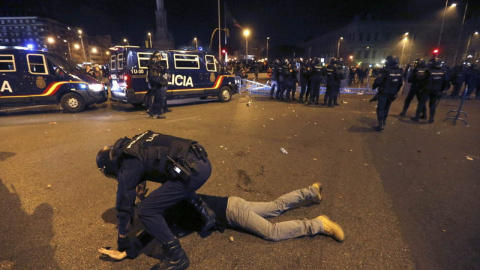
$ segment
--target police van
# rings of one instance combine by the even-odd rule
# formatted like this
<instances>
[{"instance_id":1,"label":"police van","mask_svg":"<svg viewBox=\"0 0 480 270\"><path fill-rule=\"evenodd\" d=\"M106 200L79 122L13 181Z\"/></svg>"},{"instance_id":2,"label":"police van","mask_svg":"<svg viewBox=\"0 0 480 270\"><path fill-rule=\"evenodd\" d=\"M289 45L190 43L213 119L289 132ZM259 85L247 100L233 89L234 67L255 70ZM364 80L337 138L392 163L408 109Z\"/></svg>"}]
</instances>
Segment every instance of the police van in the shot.
<instances>
[{"instance_id":1,"label":"police van","mask_svg":"<svg viewBox=\"0 0 480 270\"><path fill-rule=\"evenodd\" d=\"M170 77L167 89L167 99L174 99L198 97L203 99L209 96L217 96L221 102L227 102L231 100L233 94L238 93L238 88L235 80L235 76L221 72L219 64L216 57L205 52L191 51L164 50L166 51L161 51L163 63L166 67ZM111 54L110 65L111 95L111 100L124 102L139 106L143 104L149 106L153 95L149 94L148 89L147 66L152 53L158 50L152 48L142 48L131 46L116 46L110 49Z\"/></svg>"},{"instance_id":2,"label":"police van","mask_svg":"<svg viewBox=\"0 0 480 270\"><path fill-rule=\"evenodd\" d=\"M107 99L107 92L104 85L85 73L82 69L58 55L49 52L33 50L22 47L6 47L0 46L0 108L6 106L15 106L57 104L61 104L64 111L74 113L82 111L86 107L95 103L104 103Z\"/></svg>"}]
</instances>

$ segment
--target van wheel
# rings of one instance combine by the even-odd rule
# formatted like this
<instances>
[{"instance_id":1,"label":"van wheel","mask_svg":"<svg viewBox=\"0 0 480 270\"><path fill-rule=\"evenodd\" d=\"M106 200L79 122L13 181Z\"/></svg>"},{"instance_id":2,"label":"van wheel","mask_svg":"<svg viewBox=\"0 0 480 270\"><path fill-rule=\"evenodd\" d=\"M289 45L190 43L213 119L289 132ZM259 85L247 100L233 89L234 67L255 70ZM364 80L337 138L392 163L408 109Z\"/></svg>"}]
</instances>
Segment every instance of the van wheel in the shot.
<instances>
[{"instance_id":1,"label":"van wheel","mask_svg":"<svg viewBox=\"0 0 480 270\"><path fill-rule=\"evenodd\" d=\"M218 97L221 102L227 102L231 100L232 96L232 95L230 87L226 86L222 86L224 87L221 87Z\"/></svg>"},{"instance_id":2,"label":"van wheel","mask_svg":"<svg viewBox=\"0 0 480 270\"><path fill-rule=\"evenodd\" d=\"M83 111L85 107L85 102L82 97L77 94L73 93L68 93L64 95L63 95L61 99L61 105L63 109L67 112L71 113L75 113Z\"/></svg>"}]
</instances>

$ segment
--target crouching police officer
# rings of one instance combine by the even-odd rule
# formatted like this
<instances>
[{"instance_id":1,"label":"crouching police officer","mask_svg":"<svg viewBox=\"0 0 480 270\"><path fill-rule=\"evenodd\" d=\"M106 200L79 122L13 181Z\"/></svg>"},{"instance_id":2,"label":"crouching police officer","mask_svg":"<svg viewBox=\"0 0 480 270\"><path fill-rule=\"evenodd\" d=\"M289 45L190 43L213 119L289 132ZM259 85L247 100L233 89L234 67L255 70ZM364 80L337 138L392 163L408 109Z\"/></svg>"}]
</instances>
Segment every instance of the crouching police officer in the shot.
<instances>
[{"instance_id":1,"label":"crouching police officer","mask_svg":"<svg viewBox=\"0 0 480 270\"><path fill-rule=\"evenodd\" d=\"M149 194L138 206L137 211L139 219L146 229L164 248L166 257L166 269L186 269L189 265L189 260L178 240L171 232L164 218L166 210L181 201L194 196L195 191L201 187L211 175L211 165L204 148L195 141L162 134L151 131L147 131L135 136L131 139L126 137L117 140L113 146L106 146L99 151L96 158L98 168L108 177L117 179L118 183L116 202L118 225L118 250L126 252L129 258L135 257L135 251L131 249L131 243L128 237L129 231L129 226L134 216L134 208L137 188L142 187L147 180L163 183L160 187Z\"/></svg>"},{"instance_id":2,"label":"crouching police officer","mask_svg":"<svg viewBox=\"0 0 480 270\"><path fill-rule=\"evenodd\" d=\"M391 103L395 100L397 96L399 91L403 84L402 73L402 69L398 65L398 58L394 56L387 56L385 64L385 68L380 71L380 75L375 80L372 89L378 88L378 93L375 97L378 99L377 110L378 126L374 128L378 131L382 131L386 123L386 119L388 115Z\"/></svg>"}]
</instances>

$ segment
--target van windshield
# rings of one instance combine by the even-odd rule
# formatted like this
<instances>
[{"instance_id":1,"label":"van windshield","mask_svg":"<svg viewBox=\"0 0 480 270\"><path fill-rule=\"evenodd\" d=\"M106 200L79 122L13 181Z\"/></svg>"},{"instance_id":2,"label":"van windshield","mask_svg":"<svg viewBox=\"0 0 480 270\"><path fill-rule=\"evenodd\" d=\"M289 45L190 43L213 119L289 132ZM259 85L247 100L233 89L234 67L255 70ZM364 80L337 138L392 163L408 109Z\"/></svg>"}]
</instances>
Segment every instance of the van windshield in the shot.
<instances>
[{"instance_id":1,"label":"van windshield","mask_svg":"<svg viewBox=\"0 0 480 270\"><path fill-rule=\"evenodd\" d=\"M48 54L50 59L57 65L66 71L72 73L82 72L82 69L74 64L57 55L51 53L49 54Z\"/></svg>"}]
</instances>

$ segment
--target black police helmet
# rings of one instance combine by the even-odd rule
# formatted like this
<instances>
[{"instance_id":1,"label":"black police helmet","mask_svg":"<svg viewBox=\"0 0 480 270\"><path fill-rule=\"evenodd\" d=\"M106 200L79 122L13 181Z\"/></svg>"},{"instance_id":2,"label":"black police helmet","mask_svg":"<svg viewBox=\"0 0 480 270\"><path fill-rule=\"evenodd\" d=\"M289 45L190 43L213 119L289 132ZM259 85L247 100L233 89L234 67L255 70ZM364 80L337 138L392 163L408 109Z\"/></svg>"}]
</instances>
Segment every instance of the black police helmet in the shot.
<instances>
[{"instance_id":1,"label":"black police helmet","mask_svg":"<svg viewBox=\"0 0 480 270\"><path fill-rule=\"evenodd\" d=\"M391 56L387 56L385 63L386 67L396 67L398 64L398 58L395 56L389 55Z\"/></svg>"},{"instance_id":2,"label":"black police helmet","mask_svg":"<svg viewBox=\"0 0 480 270\"><path fill-rule=\"evenodd\" d=\"M116 172L117 170L115 162L112 159L112 145L110 145L102 148L98 153L96 159L97 166L102 173L107 177L112 178L116 178Z\"/></svg>"},{"instance_id":3,"label":"black police helmet","mask_svg":"<svg viewBox=\"0 0 480 270\"><path fill-rule=\"evenodd\" d=\"M442 67L442 64L439 58L433 57L435 58L431 58L429 62L430 66L435 67Z\"/></svg>"}]
</instances>

